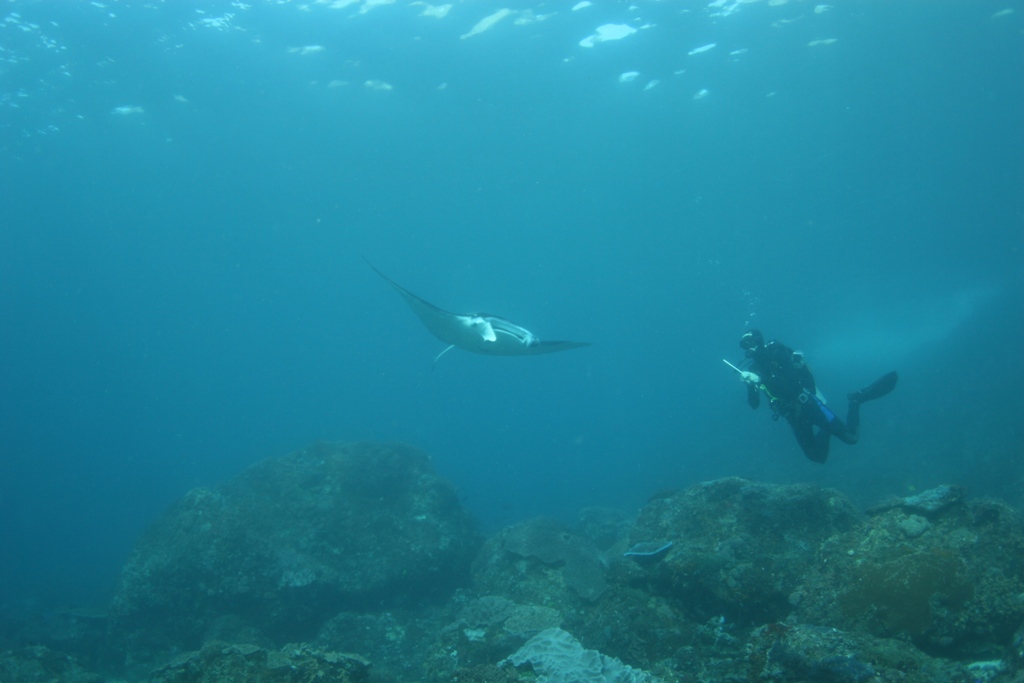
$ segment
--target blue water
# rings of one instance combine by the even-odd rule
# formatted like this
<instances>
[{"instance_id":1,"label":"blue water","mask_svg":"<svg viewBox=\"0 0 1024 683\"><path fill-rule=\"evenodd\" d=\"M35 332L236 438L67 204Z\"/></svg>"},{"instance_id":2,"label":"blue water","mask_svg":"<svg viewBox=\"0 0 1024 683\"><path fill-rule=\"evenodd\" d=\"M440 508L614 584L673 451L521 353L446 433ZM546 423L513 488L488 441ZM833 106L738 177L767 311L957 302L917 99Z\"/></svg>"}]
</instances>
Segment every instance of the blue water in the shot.
<instances>
[{"instance_id":1,"label":"blue water","mask_svg":"<svg viewBox=\"0 0 1024 683\"><path fill-rule=\"evenodd\" d=\"M255 462L322 440L403 440L426 450L488 531L539 514L571 520L582 506L640 507L653 492L728 475L835 486L859 503L950 482L1021 506L1024 307L1023 9L1018 2L770 3L606 2L572 10L573 3L460 2L444 16L421 16L426 4L253 2L7 2L0 10L0 605L103 602L138 534L191 486L216 486ZM836 443L824 467L805 460L786 426L746 407L744 389L720 359L739 360L738 337L751 326L804 352L825 395L844 410L844 395L894 368L902 375L897 392L864 408L861 442L853 448ZM484 311L513 319L543 338L593 341L590 348L537 357L493 358L453 350L431 366L444 344L433 338L363 258L427 301L456 312ZM605 23L637 29L621 39L580 46ZM503 6L513 11L484 32L459 38Z\"/></svg>"}]
</instances>

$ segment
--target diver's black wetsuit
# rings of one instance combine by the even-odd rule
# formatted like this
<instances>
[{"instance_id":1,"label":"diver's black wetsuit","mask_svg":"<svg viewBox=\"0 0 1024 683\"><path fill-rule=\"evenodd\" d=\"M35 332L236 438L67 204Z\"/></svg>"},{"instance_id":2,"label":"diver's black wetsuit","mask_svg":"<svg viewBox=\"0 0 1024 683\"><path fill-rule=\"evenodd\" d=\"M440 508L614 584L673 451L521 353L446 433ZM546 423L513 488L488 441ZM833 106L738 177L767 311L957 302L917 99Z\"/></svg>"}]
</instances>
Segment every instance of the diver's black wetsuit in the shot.
<instances>
[{"instance_id":1,"label":"diver's black wetsuit","mask_svg":"<svg viewBox=\"0 0 1024 683\"><path fill-rule=\"evenodd\" d=\"M760 405L760 389L768 396L775 420L780 416L787 419L799 444L807 457L816 463L824 463L829 455L830 437L834 436L848 444L854 444L858 441L860 401L850 400L845 424L817 396L815 382L801 355L777 341L770 341L752 352L749 369L761 378L758 384L748 383L748 404L755 409Z\"/></svg>"}]
</instances>

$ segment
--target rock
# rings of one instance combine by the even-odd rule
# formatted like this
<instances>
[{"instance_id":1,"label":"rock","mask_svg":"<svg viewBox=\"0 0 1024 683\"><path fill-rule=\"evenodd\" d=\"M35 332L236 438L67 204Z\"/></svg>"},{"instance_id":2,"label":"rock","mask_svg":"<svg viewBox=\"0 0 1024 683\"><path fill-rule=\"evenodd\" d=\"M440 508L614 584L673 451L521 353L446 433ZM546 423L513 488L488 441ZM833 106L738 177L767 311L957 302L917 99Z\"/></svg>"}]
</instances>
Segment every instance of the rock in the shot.
<instances>
[{"instance_id":1,"label":"rock","mask_svg":"<svg viewBox=\"0 0 1024 683\"><path fill-rule=\"evenodd\" d=\"M867 514L872 515L884 512L894 508L902 508L911 512L916 512L927 515L937 513L946 508L962 501L966 496L966 491L963 487L946 485L942 485L913 496L900 498L892 498L868 509Z\"/></svg>"},{"instance_id":2,"label":"rock","mask_svg":"<svg viewBox=\"0 0 1024 683\"><path fill-rule=\"evenodd\" d=\"M554 520L539 518L526 521L503 530L488 540L473 563L472 569L475 589L482 594L500 595L520 603L542 605L560 609L573 602L572 597L591 602L599 598L607 588L602 559L593 544L572 532Z\"/></svg>"},{"instance_id":3,"label":"rock","mask_svg":"<svg viewBox=\"0 0 1024 683\"><path fill-rule=\"evenodd\" d=\"M87 671L70 655L42 646L36 645L0 652L0 681L14 683L102 683L102 678L98 675Z\"/></svg>"},{"instance_id":4,"label":"rock","mask_svg":"<svg viewBox=\"0 0 1024 683\"><path fill-rule=\"evenodd\" d=\"M408 448L362 444L351 446L322 445L258 465L218 491L194 490L148 532L127 565L110 618L112 643L127 643L130 679L152 683L205 683L223 679L281 683L312 680L356 681L367 672L365 660L341 671L332 668L337 652L356 652L374 663L373 681L509 683L530 676L511 667L513 655L550 681L571 675L597 681L606 673L630 679L845 683L954 683L1024 679L1024 523L1011 508L991 501L969 502L961 490L948 486L878 506L865 519L836 491L806 485L782 486L728 478L657 496L634 519L615 510L587 509L573 530L549 519L531 519L498 532L481 545L450 487L432 473L425 457ZM145 679L140 665L176 647L193 650ZM527 642L547 630L548 635L524 651ZM276 649L282 642L310 642Z\"/></svg>"},{"instance_id":5,"label":"rock","mask_svg":"<svg viewBox=\"0 0 1024 683\"><path fill-rule=\"evenodd\" d=\"M597 507L589 507L581 510L574 530L577 534L590 541L601 552L614 552L619 545L626 546L630 531L635 521L635 515L618 509Z\"/></svg>"},{"instance_id":6,"label":"rock","mask_svg":"<svg viewBox=\"0 0 1024 683\"><path fill-rule=\"evenodd\" d=\"M967 680L960 665L930 658L903 641L880 639L863 634L848 633L832 628L772 623L758 628L752 633L747 647L750 669L747 680L802 683L812 681L835 683L874 683L882 681L900 681L904 683L931 683Z\"/></svg>"},{"instance_id":7,"label":"rock","mask_svg":"<svg viewBox=\"0 0 1024 683\"><path fill-rule=\"evenodd\" d=\"M514 670L499 667L495 665L477 665L473 666L456 668L448 680L460 683L520 683L521 679Z\"/></svg>"},{"instance_id":8,"label":"rock","mask_svg":"<svg viewBox=\"0 0 1024 683\"><path fill-rule=\"evenodd\" d=\"M447 628L460 628L464 631L475 631L492 629L499 629L506 634L520 639L519 644L541 631L561 625L562 615L552 608L535 605L521 605L502 597L487 595L470 601L459 612L455 621Z\"/></svg>"},{"instance_id":9,"label":"rock","mask_svg":"<svg viewBox=\"0 0 1024 683\"><path fill-rule=\"evenodd\" d=\"M892 506L870 517L866 524L836 537L823 547L814 571L808 573L797 615L802 621L836 627L846 631L863 631L879 637L908 639L924 651L937 656L984 658L998 656L1024 618L1024 523L1015 512L1003 504L984 501L971 503L959 496L956 501L935 509L927 520L915 513L919 507Z\"/></svg>"},{"instance_id":10,"label":"rock","mask_svg":"<svg viewBox=\"0 0 1024 683\"><path fill-rule=\"evenodd\" d=\"M381 675L401 681L415 681L422 677L423 662L433 653L435 637L448 621L444 613L432 608L420 610L391 610L374 613L343 612L335 616L323 625L313 645L326 650L356 652L373 662L374 680L381 681Z\"/></svg>"},{"instance_id":11,"label":"rock","mask_svg":"<svg viewBox=\"0 0 1024 683\"><path fill-rule=\"evenodd\" d=\"M542 630L559 626L563 616L553 608L536 605L521 605L501 596L489 595L473 598L460 594L456 599L465 601L453 620L442 628L433 645L433 654L422 662L426 679L440 683L448 683L462 675L458 670L495 664Z\"/></svg>"},{"instance_id":12,"label":"rock","mask_svg":"<svg viewBox=\"0 0 1024 683\"><path fill-rule=\"evenodd\" d=\"M693 644L699 636L701 625L688 619L682 602L650 593L641 588L613 583L598 602L566 613L562 626L575 636L589 648L598 650L603 654L616 658L633 667L643 669L668 680L687 680L674 675L687 669L670 672L666 660L675 658L681 650ZM732 631L733 624L723 624L717 617L715 626ZM621 559L616 561L639 571L630 560ZM716 636L723 641L728 638Z\"/></svg>"},{"instance_id":13,"label":"rock","mask_svg":"<svg viewBox=\"0 0 1024 683\"><path fill-rule=\"evenodd\" d=\"M288 645L280 650L270 650L247 644L234 644L212 641L198 651L185 653L151 674L145 683L221 683L226 680L250 683L306 683L310 681L331 681L335 683L357 683L368 680L370 664L359 656L322 650L305 645Z\"/></svg>"},{"instance_id":14,"label":"rock","mask_svg":"<svg viewBox=\"0 0 1024 683\"><path fill-rule=\"evenodd\" d=\"M908 538L916 538L922 535L931 526L927 519L917 515L908 515L898 523L900 529L905 533Z\"/></svg>"},{"instance_id":15,"label":"rock","mask_svg":"<svg viewBox=\"0 0 1024 683\"><path fill-rule=\"evenodd\" d=\"M86 607L57 608L40 611L29 609L29 600L19 609L10 609L8 605L0 605L0 650L9 649L28 655L35 649L20 649L27 645L44 647L39 653L49 652L54 656L69 656L74 665L89 671L101 671L112 664L107 646L108 616L106 610ZM9 680L0 675L0 683Z\"/></svg>"},{"instance_id":16,"label":"rock","mask_svg":"<svg viewBox=\"0 0 1024 683\"><path fill-rule=\"evenodd\" d=\"M785 618L793 608L790 600L824 540L857 524L858 517L850 502L840 492L806 485L781 486L728 478L697 485L683 491L652 500L641 511L632 534L633 543L655 543L659 547L672 543L660 561L648 565L644 570L653 592L681 601L688 613L699 622L721 615L731 622L758 624Z\"/></svg>"},{"instance_id":17,"label":"rock","mask_svg":"<svg viewBox=\"0 0 1024 683\"><path fill-rule=\"evenodd\" d=\"M275 643L311 639L326 619L339 612L388 609L446 597L456 587L468 581L470 560L480 545L474 526L451 485L434 474L427 456L407 446L366 443L346 445L321 443L293 454L260 462L218 490L193 489L142 537L123 571L111 611L114 634L127 645L133 657L147 659L146 650L195 649L209 630L224 631L214 623L229 615L238 622L231 628L258 642L261 633Z\"/></svg>"},{"instance_id":18,"label":"rock","mask_svg":"<svg viewBox=\"0 0 1024 683\"><path fill-rule=\"evenodd\" d=\"M1014 671L1020 672L1024 676L1024 623L1023 621L1015 633L1007 652L1007 660Z\"/></svg>"}]
</instances>

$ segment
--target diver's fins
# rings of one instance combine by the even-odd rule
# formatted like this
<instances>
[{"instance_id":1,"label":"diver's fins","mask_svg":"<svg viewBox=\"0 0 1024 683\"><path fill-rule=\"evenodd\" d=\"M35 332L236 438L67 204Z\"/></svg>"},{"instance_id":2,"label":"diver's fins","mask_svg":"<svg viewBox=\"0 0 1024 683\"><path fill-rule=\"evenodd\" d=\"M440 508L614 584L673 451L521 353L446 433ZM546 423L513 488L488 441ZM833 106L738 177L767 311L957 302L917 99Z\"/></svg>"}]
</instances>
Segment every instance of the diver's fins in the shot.
<instances>
[{"instance_id":1,"label":"diver's fins","mask_svg":"<svg viewBox=\"0 0 1024 683\"><path fill-rule=\"evenodd\" d=\"M848 395L848 399L852 402L860 403L880 398L891 392L895 387L898 380L898 376L896 372L892 371L881 377L868 387L852 393Z\"/></svg>"}]
</instances>

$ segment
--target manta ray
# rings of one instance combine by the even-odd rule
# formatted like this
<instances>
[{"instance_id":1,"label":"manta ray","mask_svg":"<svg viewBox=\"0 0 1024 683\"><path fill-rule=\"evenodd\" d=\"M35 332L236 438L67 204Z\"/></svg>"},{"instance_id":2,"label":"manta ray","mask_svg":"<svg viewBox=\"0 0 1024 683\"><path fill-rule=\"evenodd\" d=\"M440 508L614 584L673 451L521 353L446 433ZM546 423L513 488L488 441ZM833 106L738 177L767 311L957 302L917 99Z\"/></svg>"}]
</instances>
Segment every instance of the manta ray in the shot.
<instances>
[{"instance_id":1,"label":"manta ray","mask_svg":"<svg viewBox=\"0 0 1024 683\"><path fill-rule=\"evenodd\" d=\"M413 294L396 283L368 262L371 268L382 278L395 288L424 325L434 336L449 345L435 358L435 362L454 346L478 354L515 356L545 354L589 346L590 342L558 341L543 341L527 329L506 319L485 313L461 314L446 311Z\"/></svg>"}]
</instances>

